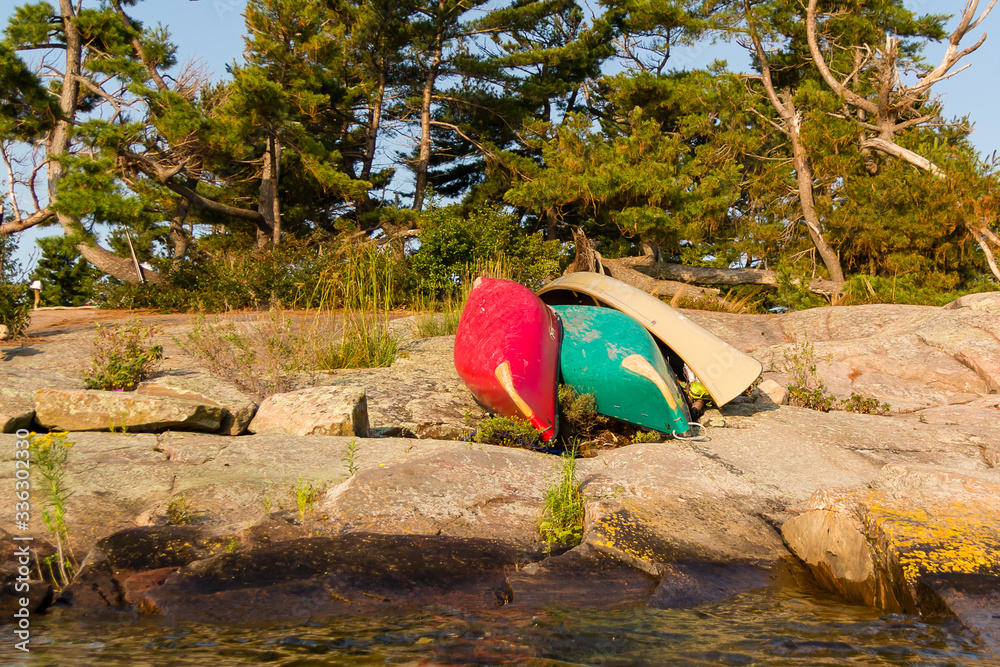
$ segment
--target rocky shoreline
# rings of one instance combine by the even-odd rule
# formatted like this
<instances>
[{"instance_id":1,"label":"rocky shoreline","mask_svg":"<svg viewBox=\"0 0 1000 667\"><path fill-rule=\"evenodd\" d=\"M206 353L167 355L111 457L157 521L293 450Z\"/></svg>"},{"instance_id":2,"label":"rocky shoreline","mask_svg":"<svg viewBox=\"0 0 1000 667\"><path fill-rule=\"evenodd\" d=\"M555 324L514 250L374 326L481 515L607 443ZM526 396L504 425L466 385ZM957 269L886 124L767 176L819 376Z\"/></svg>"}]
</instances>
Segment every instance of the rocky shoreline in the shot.
<instances>
[{"instance_id":1,"label":"rocky shoreline","mask_svg":"<svg viewBox=\"0 0 1000 667\"><path fill-rule=\"evenodd\" d=\"M90 614L121 606L172 617L226 621L339 616L435 602L466 608L524 605L689 607L775 583L785 569L806 566L818 584L854 601L912 615L954 614L988 643L1000 645L1000 365L1000 293L966 296L944 308L908 306L831 307L771 317L689 312L690 318L764 362L766 379L787 386L789 361L803 337L813 345L818 375L840 399L857 393L892 404L892 416L806 410L777 404L763 393L709 416L708 440L633 444L578 461L577 480L587 500L583 544L547 550L536 529L547 489L558 473L559 458L541 453L458 441L483 414L452 371L450 337L412 340L392 368L312 374L297 391L261 403L210 374L174 343L192 326L185 316L141 314L159 327L168 365L134 394L84 391L81 380L95 320L127 320L122 313L37 312L23 345L4 344L0 373L0 457L1 529L14 534L14 459L17 427L70 429L68 522L82 570L60 597L64 612ZM11 538L4 536L2 607L12 609L15 568ZM40 546L50 537L37 517L29 532ZM53 602L42 585L33 588L36 610Z\"/></svg>"}]
</instances>

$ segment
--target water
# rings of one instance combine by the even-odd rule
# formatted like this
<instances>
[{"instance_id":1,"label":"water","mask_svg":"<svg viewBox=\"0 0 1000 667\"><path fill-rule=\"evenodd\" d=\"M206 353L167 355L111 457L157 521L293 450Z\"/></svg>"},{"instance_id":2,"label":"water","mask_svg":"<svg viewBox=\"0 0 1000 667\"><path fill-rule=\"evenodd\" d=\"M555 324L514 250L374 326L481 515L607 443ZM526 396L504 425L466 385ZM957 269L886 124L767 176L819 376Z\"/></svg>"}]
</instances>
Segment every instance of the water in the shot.
<instances>
[{"instance_id":1,"label":"water","mask_svg":"<svg viewBox=\"0 0 1000 667\"><path fill-rule=\"evenodd\" d=\"M976 637L951 618L928 622L912 617L880 614L877 610L843 603L832 596L796 588L758 590L719 603L686 610L572 611L553 609L533 613L508 606L489 613L434 609L397 615L317 622L234 627L170 622L161 618L124 615L99 621L75 620L58 613L34 618L31 655L12 650L9 626L1 634L0 665L88 665L185 666L265 664L287 666L400 664L449 665L724 665L1000 665L1000 655L978 644Z\"/></svg>"}]
</instances>

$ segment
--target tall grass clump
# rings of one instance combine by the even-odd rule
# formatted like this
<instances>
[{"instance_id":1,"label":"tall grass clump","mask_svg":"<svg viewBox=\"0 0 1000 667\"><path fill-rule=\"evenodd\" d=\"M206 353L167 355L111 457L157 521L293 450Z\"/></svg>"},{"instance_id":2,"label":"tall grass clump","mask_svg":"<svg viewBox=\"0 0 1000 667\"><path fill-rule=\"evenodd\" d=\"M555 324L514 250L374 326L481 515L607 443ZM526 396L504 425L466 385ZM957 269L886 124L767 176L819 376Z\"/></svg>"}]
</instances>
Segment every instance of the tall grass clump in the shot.
<instances>
[{"instance_id":1,"label":"tall grass clump","mask_svg":"<svg viewBox=\"0 0 1000 667\"><path fill-rule=\"evenodd\" d=\"M259 399L277 393L289 392L303 382L302 373L307 371L390 366L399 351L400 340L389 326L392 308L400 302L400 295L393 260L377 248L365 246L355 248L332 263L308 286L301 286L293 301L312 308L311 314L292 318L282 305L273 305L264 318L208 322L204 316L197 317L185 341L177 341L188 353L203 361L211 371Z\"/></svg>"},{"instance_id":2,"label":"tall grass clump","mask_svg":"<svg viewBox=\"0 0 1000 667\"><path fill-rule=\"evenodd\" d=\"M457 331L461 315L468 292L463 290L465 296L457 296L452 292L448 292L440 303L431 302L422 297L417 298L417 314L415 320L418 338L425 338L454 335Z\"/></svg>"},{"instance_id":3,"label":"tall grass clump","mask_svg":"<svg viewBox=\"0 0 1000 667\"><path fill-rule=\"evenodd\" d=\"M400 345L398 336L388 328L388 318L383 318L376 314L371 316L361 313L354 313L346 316L340 341L317 350L316 359L316 367L321 370L332 370L352 368L377 368L390 366L397 356Z\"/></svg>"},{"instance_id":4,"label":"tall grass clump","mask_svg":"<svg viewBox=\"0 0 1000 667\"><path fill-rule=\"evenodd\" d=\"M577 468L575 450L572 450L563 455L558 474L546 493L545 502L539 525L539 532L550 548L556 543L572 546L578 545L582 539L585 505L583 496L576 483L575 477Z\"/></svg>"}]
</instances>

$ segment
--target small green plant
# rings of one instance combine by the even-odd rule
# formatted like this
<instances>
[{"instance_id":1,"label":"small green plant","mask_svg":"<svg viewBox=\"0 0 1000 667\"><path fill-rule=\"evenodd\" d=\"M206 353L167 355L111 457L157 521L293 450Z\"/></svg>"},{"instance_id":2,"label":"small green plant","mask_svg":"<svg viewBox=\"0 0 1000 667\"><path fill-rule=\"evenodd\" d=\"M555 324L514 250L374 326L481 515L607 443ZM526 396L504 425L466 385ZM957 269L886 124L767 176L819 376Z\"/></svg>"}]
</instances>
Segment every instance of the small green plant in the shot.
<instances>
[{"instance_id":1,"label":"small green plant","mask_svg":"<svg viewBox=\"0 0 1000 667\"><path fill-rule=\"evenodd\" d=\"M558 543L576 546L582 541L585 502L576 484L576 454L575 449L563 455L559 472L554 482L547 490L542 516L539 523L539 532L551 551L552 545Z\"/></svg>"},{"instance_id":2,"label":"small green plant","mask_svg":"<svg viewBox=\"0 0 1000 667\"><path fill-rule=\"evenodd\" d=\"M631 444L659 442L663 439L663 435L654 431L637 431L631 438Z\"/></svg>"},{"instance_id":3,"label":"small green plant","mask_svg":"<svg viewBox=\"0 0 1000 667\"><path fill-rule=\"evenodd\" d=\"M57 590L61 590L70 584L79 566L72 551L69 541L69 529L66 519L66 502L73 494L66 481L66 469L70 449L74 443L68 439L68 432L54 432L42 436L30 435L29 440L34 466L41 476L44 497L41 513L44 524L54 538L56 549L56 555L45 559ZM54 569L52 563L53 557L57 561Z\"/></svg>"},{"instance_id":4,"label":"small green plant","mask_svg":"<svg viewBox=\"0 0 1000 667\"><path fill-rule=\"evenodd\" d=\"M263 501L263 505L266 513L270 515L272 507L272 502L269 494L265 494Z\"/></svg>"},{"instance_id":5,"label":"small green plant","mask_svg":"<svg viewBox=\"0 0 1000 667\"><path fill-rule=\"evenodd\" d=\"M814 355L813 344L803 339L792 348L784 353L786 371L791 375L791 382L787 388L789 395L789 404L810 409L827 412L834 406L834 397L827 394L825 384L818 375Z\"/></svg>"},{"instance_id":6,"label":"small green plant","mask_svg":"<svg viewBox=\"0 0 1000 667\"><path fill-rule=\"evenodd\" d=\"M346 448L342 461L346 464L349 477L355 476L359 469L358 462L359 450L359 446L356 440L352 439Z\"/></svg>"},{"instance_id":7,"label":"small green plant","mask_svg":"<svg viewBox=\"0 0 1000 667\"><path fill-rule=\"evenodd\" d=\"M872 414L885 415L891 413L891 405L886 402L881 402L877 399L865 396L852 392L851 396L838 404L837 409L864 414Z\"/></svg>"},{"instance_id":8,"label":"small green plant","mask_svg":"<svg viewBox=\"0 0 1000 667\"><path fill-rule=\"evenodd\" d=\"M138 383L150 376L163 358L163 346L149 344L149 339L159 331L154 327L149 327L138 321L133 320L120 325L106 326L97 325L97 335L92 346L91 369L85 375L84 380L87 387L92 389L133 391Z\"/></svg>"},{"instance_id":9,"label":"small green plant","mask_svg":"<svg viewBox=\"0 0 1000 667\"><path fill-rule=\"evenodd\" d=\"M304 481L301 476L297 481L294 491L301 522L305 520L305 516L317 499L319 495L319 490L310 483Z\"/></svg>"},{"instance_id":10,"label":"small green plant","mask_svg":"<svg viewBox=\"0 0 1000 667\"><path fill-rule=\"evenodd\" d=\"M121 412L119 416L120 422L117 426L113 419L109 417L109 432L113 434L117 432L124 434L128 433L127 413Z\"/></svg>"},{"instance_id":11,"label":"small green plant","mask_svg":"<svg viewBox=\"0 0 1000 667\"><path fill-rule=\"evenodd\" d=\"M511 447L526 447L530 448L538 445L541 438L541 432L536 429L526 420L495 415L485 418L478 423L476 432L472 439L476 442Z\"/></svg>"},{"instance_id":12,"label":"small green plant","mask_svg":"<svg viewBox=\"0 0 1000 667\"><path fill-rule=\"evenodd\" d=\"M225 553L234 553L238 550L239 546L238 542L235 538L231 538L229 542L225 545L224 550Z\"/></svg>"},{"instance_id":13,"label":"small green plant","mask_svg":"<svg viewBox=\"0 0 1000 667\"><path fill-rule=\"evenodd\" d=\"M189 525L194 523L202 513L193 508L191 501L182 495L177 495L171 497L167 505L166 512L169 525Z\"/></svg>"}]
</instances>

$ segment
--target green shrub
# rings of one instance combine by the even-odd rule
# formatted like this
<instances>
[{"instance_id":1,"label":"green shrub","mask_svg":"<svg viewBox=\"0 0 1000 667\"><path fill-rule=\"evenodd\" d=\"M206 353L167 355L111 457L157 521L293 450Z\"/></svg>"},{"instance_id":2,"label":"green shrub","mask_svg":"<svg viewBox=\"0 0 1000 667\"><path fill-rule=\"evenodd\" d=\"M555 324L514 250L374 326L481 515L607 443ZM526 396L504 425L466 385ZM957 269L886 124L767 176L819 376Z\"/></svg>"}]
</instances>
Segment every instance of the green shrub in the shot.
<instances>
[{"instance_id":1,"label":"green shrub","mask_svg":"<svg viewBox=\"0 0 1000 667\"><path fill-rule=\"evenodd\" d=\"M89 389L132 391L142 381L150 376L163 358L162 346L149 344L149 339L158 332L155 328L149 327L137 321L130 321L120 325L106 326L98 325L96 338L93 343L91 360L92 368L85 374L84 381Z\"/></svg>"},{"instance_id":2,"label":"green shrub","mask_svg":"<svg viewBox=\"0 0 1000 667\"><path fill-rule=\"evenodd\" d=\"M838 403L836 407L840 410L854 412L862 414L874 414L885 415L891 413L891 405L885 402L881 402L877 399L865 396L853 392L849 398Z\"/></svg>"},{"instance_id":3,"label":"green shrub","mask_svg":"<svg viewBox=\"0 0 1000 667\"><path fill-rule=\"evenodd\" d=\"M462 276L478 263L501 262L506 268L511 279L532 287L539 285L543 277L557 272L561 249L557 242L544 241L540 234L527 232L519 227L516 218L495 208L487 207L477 209L466 215L457 207L435 208L424 214L421 227L420 247L410 259L414 287L419 291L436 293L452 291Z\"/></svg>"},{"instance_id":4,"label":"green shrub","mask_svg":"<svg viewBox=\"0 0 1000 667\"><path fill-rule=\"evenodd\" d=\"M841 297L836 301L837 305L853 305L887 303L942 306L966 294L1000 290L1000 284L987 280L959 286L954 276L938 274L902 275L892 278L863 275L850 276L845 284Z\"/></svg>"},{"instance_id":5,"label":"green shrub","mask_svg":"<svg viewBox=\"0 0 1000 667\"><path fill-rule=\"evenodd\" d=\"M819 377L817 373L817 367L814 361L814 350L812 344L803 339L792 348L784 353L786 364L786 370L791 376L791 382L788 387L790 405L827 412L833 407L834 397L827 394L825 384Z\"/></svg>"},{"instance_id":6,"label":"green shrub","mask_svg":"<svg viewBox=\"0 0 1000 667\"><path fill-rule=\"evenodd\" d=\"M541 433L526 420L495 415L481 420L477 425L477 429L473 438L474 442L512 447L526 447L530 448L539 445L541 438Z\"/></svg>"},{"instance_id":7,"label":"green shrub","mask_svg":"<svg viewBox=\"0 0 1000 667\"><path fill-rule=\"evenodd\" d=\"M11 284L0 281L0 324L7 325L10 336L14 337L23 335L30 324L33 302L33 296L30 289L26 285Z\"/></svg>"},{"instance_id":8,"label":"green shrub","mask_svg":"<svg viewBox=\"0 0 1000 667\"><path fill-rule=\"evenodd\" d=\"M591 394L580 394L572 387L568 385L559 385L557 395L560 417L560 438L566 441L577 439L587 441L594 439L600 432L609 428L611 420L596 412L596 398Z\"/></svg>"},{"instance_id":9,"label":"green shrub","mask_svg":"<svg viewBox=\"0 0 1000 667\"><path fill-rule=\"evenodd\" d=\"M405 262L391 251L364 244L343 244L330 239L311 241L288 237L279 245L262 248L200 246L193 251L191 259L176 266L164 265L168 284L160 286L127 284L111 280L106 282L99 298L102 305L109 308L147 308L175 311L223 312L240 309L262 310L277 304L297 308L327 308L384 309L401 305L407 301L407 268Z\"/></svg>"}]
</instances>

